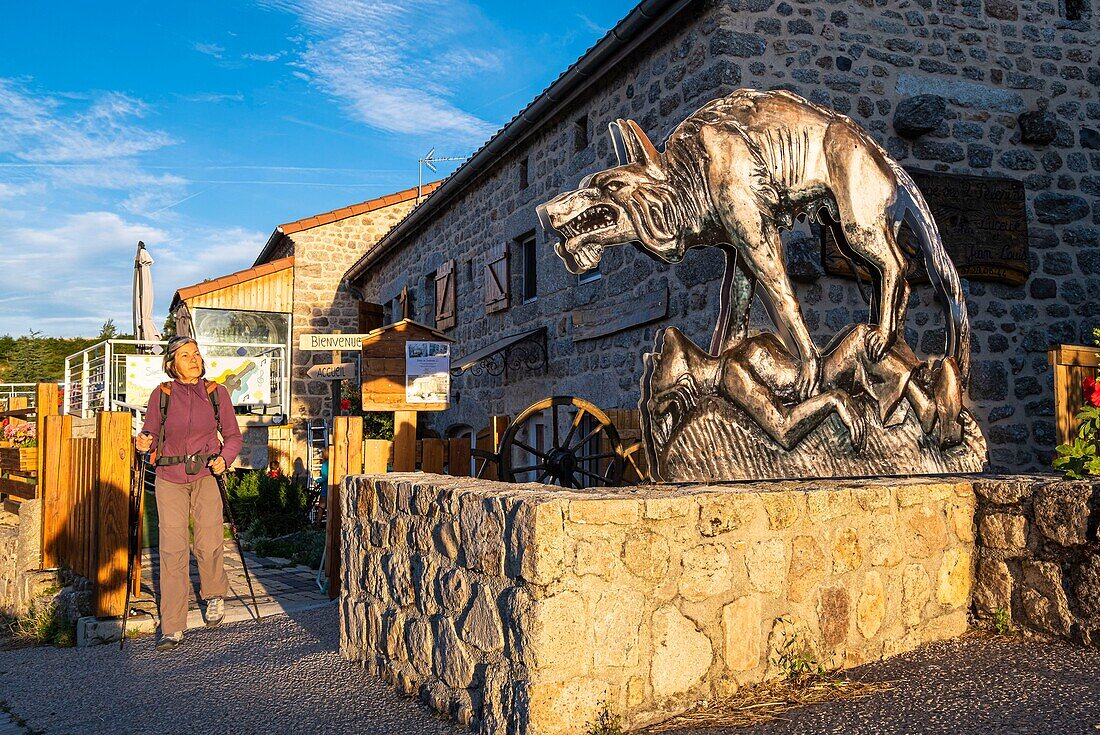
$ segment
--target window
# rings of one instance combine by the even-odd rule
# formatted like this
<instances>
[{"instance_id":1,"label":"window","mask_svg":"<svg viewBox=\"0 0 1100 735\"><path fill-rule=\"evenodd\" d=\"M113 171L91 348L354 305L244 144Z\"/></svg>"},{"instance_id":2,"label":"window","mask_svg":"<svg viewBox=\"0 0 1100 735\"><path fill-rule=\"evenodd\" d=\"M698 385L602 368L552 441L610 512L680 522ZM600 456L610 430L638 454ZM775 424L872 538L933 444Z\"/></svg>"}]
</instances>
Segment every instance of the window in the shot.
<instances>
[{"instance_id":1,"label":"window","mask_svg":"<svg viewBox=\"0 0 1100 735\"><path fill-rule=\"evenodd\" d=\"M519 239L518 244L520 253L522 278L521 293L523 303L527 303L537 299L537 263L536 236L532 233Z\"/></svg>"},{"instance_id":2,"label":"window","mask_svg":"<svg viewBox=\"0 0 1100 735\"><path fill-rule=\"evenodd\" d=\"M588 130L588 116L586 114L575 120L573 125L574 141L574 151L578 152L587 148L589 143Z\"/></svg>"},{"instance_id":3,"label":"window","mask_svg":"<svg viewBox=\"0 0 1100 735\"><path fill-rule=\"evenodd\" d=\"M529 157L526 157L521 160L519 172L520 176L520 181L519 185L520 189L526 189L529 185Z\"/></svg>"},{"instance_id":4,"label":"window","mask_svg":"<svg viewBox=\"0 0 1100 735\"><path fill-rule=\"evenodd\" d=\"M600 279L602 274L600 272L597 268L585 273L578 274L577 279L578 284L582 284L594 281Z\"/></svg>"}]
</instances>

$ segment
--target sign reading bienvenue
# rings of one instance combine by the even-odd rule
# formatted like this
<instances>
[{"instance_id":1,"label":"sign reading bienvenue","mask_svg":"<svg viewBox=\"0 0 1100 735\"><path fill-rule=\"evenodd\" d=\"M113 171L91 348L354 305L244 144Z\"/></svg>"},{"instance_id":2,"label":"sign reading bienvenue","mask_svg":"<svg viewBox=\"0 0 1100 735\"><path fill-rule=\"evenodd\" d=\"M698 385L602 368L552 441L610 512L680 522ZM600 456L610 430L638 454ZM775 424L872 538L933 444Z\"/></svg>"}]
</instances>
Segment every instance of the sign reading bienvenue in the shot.
<instances>
[{"instance_id":1,"label":"sign reading bienvenue","mask_svg":"<svg viewBox=\"0 0 1100 735\"><path fill-rule=\"evenodd\" d=\"M324 350L328 351L339 350L361 350L362 340L368 335L362 334L328 334L314 333L300 335L299 350L306 350L317 351Z\"/></svg>"}]
</instances>

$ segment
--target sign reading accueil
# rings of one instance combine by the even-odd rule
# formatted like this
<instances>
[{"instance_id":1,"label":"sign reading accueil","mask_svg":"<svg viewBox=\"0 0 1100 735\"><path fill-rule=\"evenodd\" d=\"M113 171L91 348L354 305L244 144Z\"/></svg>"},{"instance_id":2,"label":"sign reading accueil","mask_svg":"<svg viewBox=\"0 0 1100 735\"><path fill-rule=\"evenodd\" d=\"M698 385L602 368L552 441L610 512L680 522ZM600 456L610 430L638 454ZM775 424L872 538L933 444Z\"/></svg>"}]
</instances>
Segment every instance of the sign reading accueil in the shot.
<instances>
[{"instance_id":1,"label":"sign reading accueil","mask_svg":"<svg viewBox=\"0 0 1100 735\"><path fill-rule=\"evenodd\" d=\"M409 341L405 343L406 359L406 402L410 404L449 403L450 373L450 346L447 342L424 341Z\"/></svg>"}]
</instances>

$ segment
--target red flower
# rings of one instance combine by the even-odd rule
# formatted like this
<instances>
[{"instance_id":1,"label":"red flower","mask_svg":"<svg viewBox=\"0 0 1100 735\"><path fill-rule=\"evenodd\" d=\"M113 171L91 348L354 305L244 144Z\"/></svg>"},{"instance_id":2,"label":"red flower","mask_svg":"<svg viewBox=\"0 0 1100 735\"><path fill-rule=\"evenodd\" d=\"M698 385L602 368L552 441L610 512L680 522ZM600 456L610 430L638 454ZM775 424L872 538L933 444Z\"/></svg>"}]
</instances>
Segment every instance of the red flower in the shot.
<instances>
[{"instance_id":1,"label":"red flower","mask_svg":"<svg viewBox=\"0 0 1100 735\"><path fill-rule=\"evenodd\" d=\"M1096 407L1100 407L1100 386L1094 378L1090 377L1083 378L1082 386L1084 391L1084 400L1090 405Z\"/></svg>"},{"instance_id":2,"label":"red flower","mask_svg":"<svg viewBox=\"0 0 1100 735\"><path fill-rule=\"evenodd\" d=\"M349 411L351 407L351 403L350 399L342 399L340 402L340 407L342 411Z\"/></svg>"}]
</instances>

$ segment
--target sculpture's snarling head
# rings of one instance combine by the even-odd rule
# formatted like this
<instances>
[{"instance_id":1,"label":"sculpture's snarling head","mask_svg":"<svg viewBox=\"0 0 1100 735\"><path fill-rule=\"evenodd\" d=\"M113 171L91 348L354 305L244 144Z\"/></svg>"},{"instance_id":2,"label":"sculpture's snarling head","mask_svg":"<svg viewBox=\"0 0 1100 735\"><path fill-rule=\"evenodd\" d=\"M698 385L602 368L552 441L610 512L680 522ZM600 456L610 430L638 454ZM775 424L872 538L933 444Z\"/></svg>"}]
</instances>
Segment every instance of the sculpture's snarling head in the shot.
<instances>
[{"instance_id":1,"label":"sculpture's snarling head","mask_svg":"<svg viewBox=\"0 0 1100 735\"><path fill-rule=\"evenodd\" d=\"M667 261L679 261L683 256L684 248L680 234L683 218L678 198L665 173L660 155L634 121L617 120L611 127L621 165L586 177L577 190L565 193L538 207L537 211L543 227L556 233L561 239L555 245L555 250L571 273L583 273L597 267L604 247L636 241L648 252Z\"/></svg>"}]
</instances>

